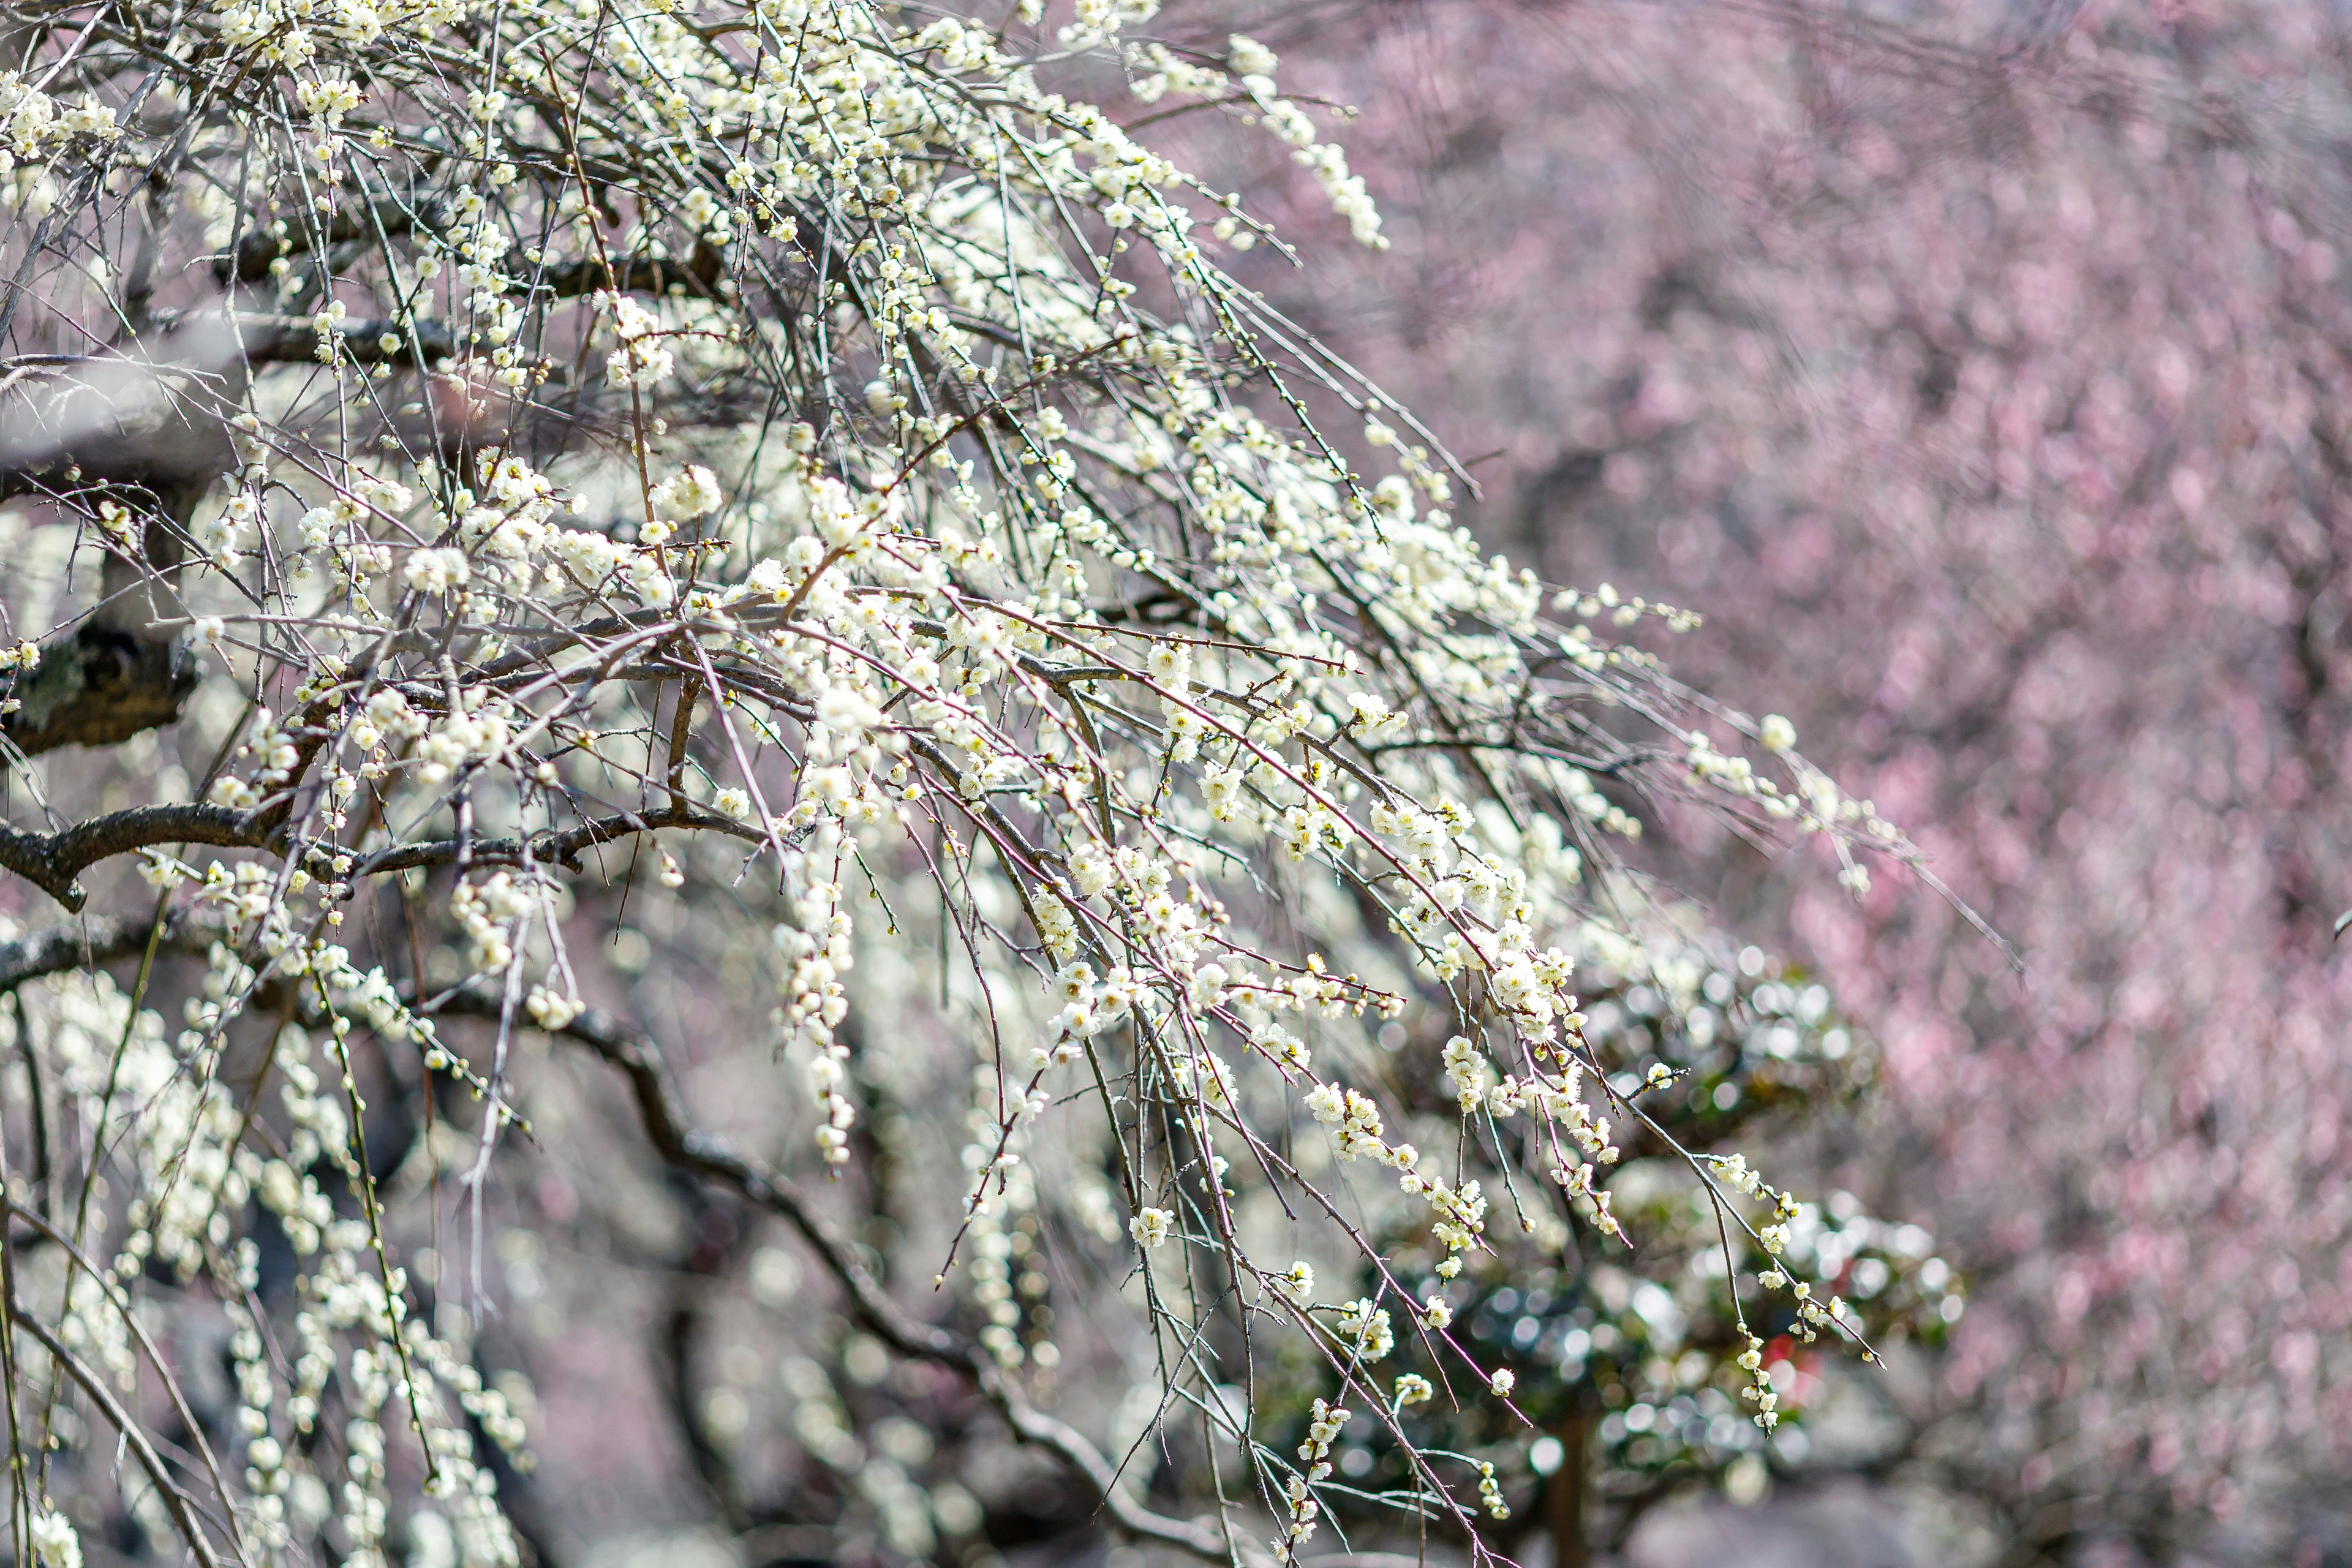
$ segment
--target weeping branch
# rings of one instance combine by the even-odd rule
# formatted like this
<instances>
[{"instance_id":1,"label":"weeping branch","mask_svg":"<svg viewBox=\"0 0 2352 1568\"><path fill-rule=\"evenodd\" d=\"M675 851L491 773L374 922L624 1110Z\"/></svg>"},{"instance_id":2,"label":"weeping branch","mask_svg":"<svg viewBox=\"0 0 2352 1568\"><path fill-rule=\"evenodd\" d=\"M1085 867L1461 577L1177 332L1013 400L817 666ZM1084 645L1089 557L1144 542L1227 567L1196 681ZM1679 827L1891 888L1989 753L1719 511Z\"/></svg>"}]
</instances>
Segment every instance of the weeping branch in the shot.
<instances>
[{"instance_id":1,"label":"weeping branch","mask_svg":"<svg viewBox=\"0 0 2352 1568\"><path fill-rule=\"evenodd\" d=\"M203 1568L223 1568L215 1550L198 1520L194 1503L177 1484L138 1421L123 1406L108 1384L62 1343L34 1314L12 1306L9 1316L34 1337L117 1429L159 1493L176 1527Z\"/></svg>"},{"instance_id":2,"label":"weeping branch","mask_svg":"<svg viewBox=\"0 0 2352 1568\"><path fill-rule=\"evenodd\" d=\"M656 1042L601 1009L591 1009L557 1032L617 1068L627 1081L651 1143L673 1168L729 1189L788 1223L812 1248L845 1294L852 1316L900 1355L948 1367L969 1378L1020 1439L1053 1454L1094 1489L1112 1524L1130 1536L1171 1545L1213 1561L1231 1561L1234 1549L1225 1531L1210 1521L1181 1521L1148 1510L1118 1484L1118 1469L1084 1433L1032 1405L985 1349L963 1335L913 1316L892 1299L847 1238L813 1207L792 1180L729 1148L724 1140L690 1123ZM500 997L470 988L453 996L441 1011L496 1019L502 1007Z\"/></svg>"}]
</instances>

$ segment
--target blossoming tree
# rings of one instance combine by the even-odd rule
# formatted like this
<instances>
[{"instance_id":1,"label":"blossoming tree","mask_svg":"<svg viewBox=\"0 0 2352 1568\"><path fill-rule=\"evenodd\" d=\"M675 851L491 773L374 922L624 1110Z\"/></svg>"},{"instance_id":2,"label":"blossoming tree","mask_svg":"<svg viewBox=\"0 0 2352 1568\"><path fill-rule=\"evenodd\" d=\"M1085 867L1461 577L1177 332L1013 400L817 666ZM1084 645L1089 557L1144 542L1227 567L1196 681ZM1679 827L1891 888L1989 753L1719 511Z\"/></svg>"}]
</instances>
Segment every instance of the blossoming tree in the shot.
<instances>
[{"instance_id":1,"label":"blossoming tree","mask_svg":"<svg viewBox=\"0 0 2352 1568\"><path fill-rule=\"evenodd\" d=\"M1670 1168L1720 1291L1722 1322L1685 1387L1727 1366L1738 1422L1779 1419L1763 1333L1860 1340L1860 1317L1799 1266L1801 1204L1718 1142L1753 1066L1704 1049L1780 1012L1620 855L1648 822L1703 812L1753 836L1820 835L1855 889L1907 843L1760 722L1677 687L1641 640L1692 618L1646 600L1551 587L1477 549L1449 515L1449 459L1402 409L1227 275L1228 247L1279 243L1250 209L1152 153L1141 122L1184 102L1239 103L1308 166L1358 240L1379 244L1379 216L1259 45L1129 47L1133 124L1069 95L1140 14L1105 3L987 21L852 0L258 0L174 9L100 3L11 6L0 428L11 495L5 868L24 922L0 956L18 1064L6 1087L4 1381L16 1555L68 1568L96 1538L211 1564L416 1558L491 1566L556 1552L528 1508L534 1396L493 1364L499 1238L576 1201L521 1175L585 1134L548 1042L609 1067L641 1147L699 1227L683 1271L724 1273L748 1223L788 1229L803 1260L761 1253L771 1305L804 1272L858 1337L832 1342L860 1387L916 1367L975 1397L1127 1536L1213 1559L1290 1561L1316 1532L1351 1421L1394 1458L1378 1500L1485 1553L1475 1518L1508 1507L1492 1453L1447 1447L1432 1408L1485 1410L1485 1444L1522 1441L1514 1342L1456 1331L1453 1305L1516 1231L1550 1249L1625 1246L1613 1185L1622 1152ZM822 1370L791 1362L799 1445L877 1516L887 1554L922 1559L988 1521L918 1473L933 1435L854 1414ZM660 964L698 980L720 1037L672 1042L736 1088L708 1122L626 1000L635 920L668 922ZM1130 1432L1055 1395L1047 1265L1097 1276L1084 1326L1145 1391ZM722 1513L752 1516L720 1449L748 1417L693 1391L683 1349L674 1392ZM1197 1431L1191 1479L1147 1493L1140 1438ZM1601 1021L1575 994L1580 960L1618 1000ZM1312 1405L1278 1443L1278 1386Z\"/></svg>"}]
</instances>

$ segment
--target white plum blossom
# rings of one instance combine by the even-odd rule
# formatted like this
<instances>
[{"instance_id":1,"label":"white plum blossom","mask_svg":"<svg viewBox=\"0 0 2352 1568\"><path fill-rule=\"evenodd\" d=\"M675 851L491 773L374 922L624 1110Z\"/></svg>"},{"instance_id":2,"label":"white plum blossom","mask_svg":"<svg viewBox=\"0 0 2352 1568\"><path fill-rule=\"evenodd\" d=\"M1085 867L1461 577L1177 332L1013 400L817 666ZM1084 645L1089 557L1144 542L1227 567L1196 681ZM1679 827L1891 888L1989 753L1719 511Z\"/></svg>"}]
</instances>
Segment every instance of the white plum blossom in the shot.
<instances>
[{"instance_id":1,"label":"white plum blossom","mask_svg":"<svg viewBox=\"0 0 2352 1568\"><path fill-rule=\"evenodd\" d=\"M428 594L439 594L465 584L472 575L470 563L463 552L451 547L415 551L411 554L404 570L404 578L409 586Z\"/></svg>"}]
</instances>

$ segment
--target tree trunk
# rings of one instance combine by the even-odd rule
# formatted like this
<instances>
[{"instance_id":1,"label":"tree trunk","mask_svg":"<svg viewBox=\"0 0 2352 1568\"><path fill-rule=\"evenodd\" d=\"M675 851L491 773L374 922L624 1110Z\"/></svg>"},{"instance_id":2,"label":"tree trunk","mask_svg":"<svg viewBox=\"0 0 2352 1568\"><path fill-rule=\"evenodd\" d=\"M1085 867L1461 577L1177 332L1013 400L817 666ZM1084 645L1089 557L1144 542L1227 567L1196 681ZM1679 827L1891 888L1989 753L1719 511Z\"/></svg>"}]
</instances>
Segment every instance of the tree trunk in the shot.
<instances>
[{"instance_id":1,"label":"tree trunk","mask_svg":"<svg viewBox=\"0 0 2352 1568\"><path fill-rule=\"evenodd\" d=\"M1554 1428L1552 1435L1563 1447L1562 1461L1546 1484L1542 1499L1544 1526L1552 1546L1552 1568L1587 1568L1590 1561L1587 1506L1591 1483L1593 1414L1579 1408Z\"/></svg>"},{"instance_id":2,"label":"tree trunk","mask_svg":"<svg viewBox=\"0 0 2352 1568\"><path fill-rule=\"evenodd\" d=\"M9 739L29 755L64 745L110 746L176 721L198 681L196 667L173 620L185 614L169 580L184 560L183 540L209 482L200 479L161 487L155 492L156 516L144 530L142 562L110 552L103 560L100 606L70 637L49 647L29 679L20 678L13 694L23 706L1 721Z\"/></svg>"}]
</instances>

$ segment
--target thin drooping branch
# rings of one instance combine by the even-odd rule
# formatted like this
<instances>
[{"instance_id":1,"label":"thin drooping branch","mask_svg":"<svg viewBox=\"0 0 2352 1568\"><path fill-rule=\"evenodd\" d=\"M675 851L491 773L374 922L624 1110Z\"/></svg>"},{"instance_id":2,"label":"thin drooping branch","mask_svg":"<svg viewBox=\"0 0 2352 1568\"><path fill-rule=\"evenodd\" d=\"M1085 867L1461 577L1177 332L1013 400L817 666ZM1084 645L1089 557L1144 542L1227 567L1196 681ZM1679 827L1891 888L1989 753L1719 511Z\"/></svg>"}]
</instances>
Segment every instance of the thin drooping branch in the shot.
<instances>
[{"instance_id":1,"label":"thin drooping branch","mask_svg":"<svg viewBox=\"0 0 2352 1568\"><path fill-rule=\"evenodd\" d=\"M107 1383L70 1351L38 1318L20 1308L9 1310L14 1321L31 1334L115 1426L159 1492L176 1527L203 1568L221 1568L220 1559L197 1518L192 1501L174 1480L138 1420L125 1410Z\"/></svg>"},{"instance_id":2,"label":"thin drooping branch","mask_svg":"<svg viewBox=\"0 0 2352 1568\"><path fill-rule=\"evenodd\" d=\"M0 1195L0 1209L24 1223L43 1238L60 1248L70 1262L99 1287L154 1372L225 1509L235 1506L218 1459L181 1383L152 1337L138 1317L135 1304L110 1273L99 1268L65 1233L36 1209ZM245 1543L233 1526L227 1533L240 1563L252 1568Z\"/></svg>"},{"instance_id":3,"label":"thin drooping branch","mask_svg":"<svg viewBox=\"0 0 2352 1568\"><path fill-rule=\"evenodd\" d=\"M1104 1512L1120 1531L1216 1561L1230 1561L1234 1550L1224 1531L1210 1521L1177 1520L1145 1508L1119 1485L1118 1467L1081 1431L1034 1406L982 1346L960 1333L917 1318L896 1302L860 1258L854 1245L817 1211L790 1179L728 1146L724 1140L690 1123L656 1042L599 1008L581 1014L557 1034L593 1051L625 1075L651 1142L667 1163L702 1180L724 1186L787 1222L813 1249L844 1292L856 1321L899 1354L950 1368L971 1379L1020 1439L1055 1455L1100 1497ZM498 1017L501 998L470 988L450 998L441 1011Z\"/></svg>"},{"instance_id":4,"label":"thin drooping branch","mask_svg":"<svg viewBox=\"0 0 2352 1568\"><path fill-rule=\"evenodd\" d=\"M899 1354L948 1367L971 1378L1019 1438L1056 1455L1101 1498L1105 1511L1122 1531L1223 1562L1231 1555L1225 1535L1209 1523L1171 1519L1141 1506L1118 1484L1118 1468L1084 1433L1032 1405L985 1349L969 1338L917 1318L896 1302L858 1256L854 1245L812 1206L790 1179L729 1148L723 1140L691 1124L656 1042L601 1010L590 1010L559 1032L619 1069L626 1079L650 1141L667 1163L700 1180L725 1187L790 1223L814 1250L845 1292L858 1321ZM106 919L51 927L0 945L0 992L48 974L133 955L149 940L150 921ZM502 999L469 988L447 999L440 1012L495 1018Z\"/></svg>"},{"instance_id":5,"label":"thin drooping branch","mask_svg":"<svg viewBox=\"0 0 2352 1568\"><path fill-rule=\"evenodd\" d=\"M1055 1454L1093 1489L1114 1523L1131 1535L1155 1540L1219 1562L1231 1556L1225 1535L1210 1524L1172 1519L1144 1508L1118 1485L1118 1468L1084 1433L1032 1405L983 1347L964 1336L919 1319L897 1304L860 1258L853 1244L811 1205L793 1183L689 1122L656 1043L601 1010L591 1010L558 1032L622 1070L656 1151L674 1167L700 1180L725 1187L790 1223L814 1250L843 1289L858 1321L899 1354L951 1368L971 1378L1019 1438ZM0 992L47 974L130 956L144 947L152 922L121 918L51 927L0 946ZM440 1012L497 1018L502 999L468 988L446 1000Z\"/></svg>"}]
</instances>

